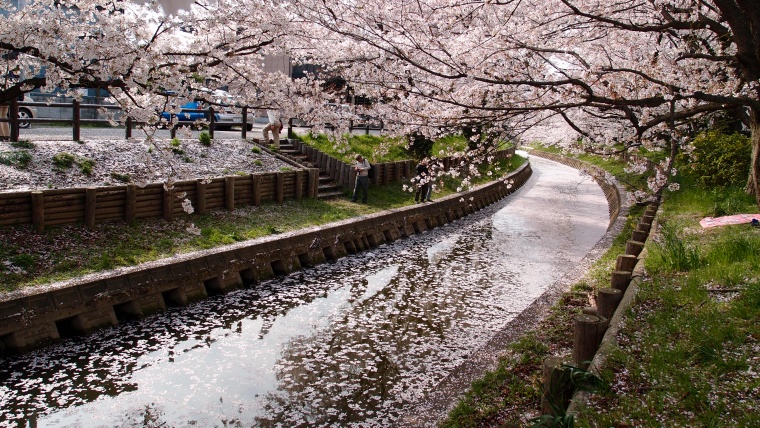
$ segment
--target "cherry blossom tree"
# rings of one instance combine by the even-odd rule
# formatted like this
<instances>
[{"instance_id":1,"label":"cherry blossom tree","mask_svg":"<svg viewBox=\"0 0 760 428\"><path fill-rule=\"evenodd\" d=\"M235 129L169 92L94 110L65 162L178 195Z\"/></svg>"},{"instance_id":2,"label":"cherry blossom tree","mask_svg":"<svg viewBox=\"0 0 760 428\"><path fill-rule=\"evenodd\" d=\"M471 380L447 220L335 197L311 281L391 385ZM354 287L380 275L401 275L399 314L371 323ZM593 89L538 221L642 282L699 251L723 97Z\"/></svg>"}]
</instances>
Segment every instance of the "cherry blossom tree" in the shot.
<instances>
[{"instance_id":1,"label":"cherry blossom tree","mask_svg":"<svg viewBox=\"0 0 760 428\"><path fill-rule=\"evenodd\" d=\"M36 87L104 87L132 116L148 121L166 101L161 92L172 90L182 99L198 96L198 86L213 84L228 86L244 105L281 108L284 115L306 117L316 123L340 123L324 105L332 99L318 78L341 76L354 93L376 100L373 113L389 124L388 133L411 135L416 132L431 136L463 131L474 140L467 156L487 156L495 137L519 138L526 129L561 119L569 128L568 139L582 138L585 144L604 154L645 148L670 151L669 159L651 185L654 192L666 184L676 150L686 145L694 119L725 110L737 115L752 132L752 167L747 188L760 198L760 5L754 0L637 0L629 3L597 0L408 0L378 1L352 0L250 1L244 0L165 3L169 15L155 2L144 5L120 1L84 1L36 0L18 12L5 1L1 18L0 104ZM262 71L263 55L277 53L320 65L322 75L297 81Z\"/></svg>"},{"instance_id":2,"label":"cherry blossom tree","mask_svg":"<svg viewBox=\"0 0 760 428\"><path fill-rule=\"evenodd\" d=\"M632 2L610 2L599 0L402 0L381 3L350 0L298 1L293 10L303 19L302 43L342 75L356 91L384 101L383 109L408 131L425 128L429 134L459 128L462 123L485 122L513 137L523 129L557 117L601 152L632 150L642 146L670 150L671 156L652 185L654 192L665 185L676 149L688 143L688 130L695 119L717 111L738 112L752 134L752 168L748 188L760 199L760 60L760 4L751 0L639 0Z\"/></svg>"},{"instance_id":3,"label":"cherry blossom tree","mask_svg":"<svg viewBox=\"0 0 760 428\"><path fill-rule=\"evenodd\" d=\"M91 0L83 1L35 0L18 11L7 1L2 1L2 8L6 13L0 16L0 66L4 69L0 81L0 103L6 103L24 93L39 87L43 90L89 88L105 89L133 117L141 121L156 122L156 112L168 107L167 91L171 91L175 108L190 99L210 93L197 91L205 85L233 87L240 96L236 102L269 108L288 93L289 79L281 74L265 73L262 66L264 56L285 49L279 41L287 26L281 8L274 2L226 2L223 7L218 3L171 4L174 14L165 14L158 3L143 5L117 0Z\"/></svg>"}]
</instances>

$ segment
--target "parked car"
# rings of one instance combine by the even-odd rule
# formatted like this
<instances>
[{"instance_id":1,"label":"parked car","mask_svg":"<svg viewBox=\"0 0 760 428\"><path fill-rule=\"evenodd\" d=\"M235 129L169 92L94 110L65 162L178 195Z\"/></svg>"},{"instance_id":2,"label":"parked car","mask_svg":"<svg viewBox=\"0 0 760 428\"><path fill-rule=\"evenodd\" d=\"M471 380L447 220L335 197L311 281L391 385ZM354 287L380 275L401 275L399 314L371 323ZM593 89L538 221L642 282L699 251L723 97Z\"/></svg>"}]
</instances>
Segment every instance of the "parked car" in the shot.
<instances>
[{"instance_id":1,"label":"parked car","mask_svg":"<svg viewBox=\"0 0 760 428\"><path fill-rule=\"evenodd\" d=\"M205 108L201 102L193 101L183 105L180 112L175 115L180 122L194 122L198 120L209 120L210 116L208 111L203 111ZM171 113L165 111L161 113L161 118L168 123L171 122ZM218 120L218 114L215 114L215 120Z\"/></svg>"},{"instance_id":2,"label":"parked car","mask_svg":"<svg viewBox=\"0 0 760 428\"><path fill-rule=\"evenodd\" d=\"M230 108L219 107L222 109L217 113L215 113L215 129L229 129L235 126L242 126L243 118L242 113L236 112ZM254 115L248 112L246 127L248 131L252 130L255 119Z\"/></svg>"},{"instance_id":3,"label":"parked car","mask_svg":"<svg viewBox=\"0 0 760 428\"><path fill-rule=\"evenodd\" d=\"M29 128L31 125L31 123L22 119L37 118L37 109L32 106L19 106L18 112L19 124L19 128ZM30 97L25 95L19 97L18 101L26 103L30 103L35 101Z\"/></svg>"}]
</instances>

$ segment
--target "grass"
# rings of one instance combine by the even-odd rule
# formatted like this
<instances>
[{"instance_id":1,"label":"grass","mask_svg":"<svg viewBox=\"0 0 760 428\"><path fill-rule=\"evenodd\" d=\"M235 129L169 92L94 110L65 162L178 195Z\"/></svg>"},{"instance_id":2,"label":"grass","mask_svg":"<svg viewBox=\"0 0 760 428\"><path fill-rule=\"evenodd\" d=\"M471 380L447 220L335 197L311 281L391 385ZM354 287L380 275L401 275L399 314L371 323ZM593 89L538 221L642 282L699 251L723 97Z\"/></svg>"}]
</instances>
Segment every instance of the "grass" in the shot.
<instances>
[{"instance_id":1,"label":"grass","mask_svg":"<svg viewBox=\"0 0 760 428\"><path fill-rule=\"evenodd\" d=\"M580 409L571 422L580 427L721 427L760 427L760 376L756 369L760 357L758 321L760 314L760 231L745 224L704 230L697 223L702 217L758 211L753 198L738 188L700 189L687 177L680 177L681 191L666 192L658 217L662 232L648 239L645 266L650 279L643 283L618 337L619 344L610 355L601 376L612 387L608 393L593 394L589 405ZM611 247L586 274L550 311L540 326L509 346L497 369L475 382L441 426L446 427L487 427L530 426L540 404L543 359L549 356L569 356L572 346L572 315L589 302L572 292L595 290L607 286L616 256L624 252L624 245L641 215L642 208L634 206L623 230ZM622 166L610 167L611 160L593 162L617 173L624 173ZM642 177L629 177L632 182L640 182Z\"/></svg>"},{"instance_id":2,"label":"grass","mask_svg":"<svg viewBox=\"0 0 760 428\"><path fill-rule=\"evenodd\" d=\"M332 141L324 134L315 135L311 133L304 135L300 135L297 137L307 144L318 149L327 154L344 162L350 163L354 161L354 155L359 154L374 163L383 162L388 162L409 159L410 156L404 147L405 142L399 139L388 139L387 137L370 135L346 135L339 141Z\"/></svg>"},{"instance_id":3,"label":"grass","mask_svg":"<svg viewBox=\"0 0 760 428\"><path fill-rule=\"evenodd\" d=\"M706 192L694 189L674 195L665 202L660 218L666 231L660 240L648 244L649 255L646 260L646 268L653 276L641 289L619 339L620 343L601 375L619 385L611 394L595 396L590 406L582 409L577 422L582 426L713 426L750 427L760 426L760 375L754 371L760 358L758 322L760 314L760 231L747 225L739 225L699 230L698 219L709 213L721 193L726 199L735 198L736 189ZM744 201L745 212L757 211L752 198L747 196ZM684 199L692 202L690 211L676 203ZM684 247L690 256L684 259ZM686 262L673 263L673 259Z\"/></svg>"},{"instance_id":4,"label":"grass","mask_svg":"<svg viewBox=\"0 0 760 428\"><path fill-rule=\"evenodd\" d=\"M99 224L92 230L87 230L82 224L47 228L43 234L36 234L30 226L8 228L0 237L0 259L5 260L4 265L0 265L0 292L7 292L24 287L43 284L121 266L128 266L197 250L212 248L240 241L327 223L378 211L388 208L410 204L412 198L397 185L370 189L370 203L366 205L353 204L345 200L319 201L315 200L287 201L281 205L269 204L258 207L239 208L231 213L220 211L201 216L185 217L169 223L156 219L139 221L131 225L116 222Z\"/></svg>"}]
</instances>

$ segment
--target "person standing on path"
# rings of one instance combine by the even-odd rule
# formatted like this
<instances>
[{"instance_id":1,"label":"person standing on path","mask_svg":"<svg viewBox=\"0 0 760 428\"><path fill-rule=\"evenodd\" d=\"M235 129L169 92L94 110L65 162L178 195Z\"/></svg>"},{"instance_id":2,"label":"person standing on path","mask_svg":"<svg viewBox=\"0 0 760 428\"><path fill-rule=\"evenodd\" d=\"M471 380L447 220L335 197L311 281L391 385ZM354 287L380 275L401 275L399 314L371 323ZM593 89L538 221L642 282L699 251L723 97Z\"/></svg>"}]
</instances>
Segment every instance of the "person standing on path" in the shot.
<instances>
[{"instance_id":1,"label":"person standing on path","mask_svg":"<svg viewBox=\"0 0 760 428\"><path fill-rule=\"evenodd\" d=\"M352 202L357 202L358 193L361 189L362 193L362 203L367 203L368 193L369 172L370 166L369 162L358 153L355 158L356 161L354 165L354 169L357 173L353 195L351 199Z\"/></svg>"},{"instance_id":2,"label":"person standing on path","mask_svg":"<svg viewBox=\"0 0 760 428\"><path fill-rule=\"evenodd\" d=\"M429 181L430 179L429 174L429 170L427 164L423 159L418 164L416 168L416 176L415 178L416 184L415 203L419 203L424 202L427 197L429 201L429 190L430 186Z\"/></svg>"},{"instance_id":3,"label":"person standing on path","mask_svg":"<svg viewBox=\"0 0 760 428\"><path fill-rule=\"evenodd\" d=\"M269 122L263 129L263 135L265 144L270 144L275 150L279 150L279 146L280 134L283 128L283 124L276 110L267 110L267 114ZM272 131L273 139L270 143L269 135L269 131Z\"/></svg>"}]
</instances>

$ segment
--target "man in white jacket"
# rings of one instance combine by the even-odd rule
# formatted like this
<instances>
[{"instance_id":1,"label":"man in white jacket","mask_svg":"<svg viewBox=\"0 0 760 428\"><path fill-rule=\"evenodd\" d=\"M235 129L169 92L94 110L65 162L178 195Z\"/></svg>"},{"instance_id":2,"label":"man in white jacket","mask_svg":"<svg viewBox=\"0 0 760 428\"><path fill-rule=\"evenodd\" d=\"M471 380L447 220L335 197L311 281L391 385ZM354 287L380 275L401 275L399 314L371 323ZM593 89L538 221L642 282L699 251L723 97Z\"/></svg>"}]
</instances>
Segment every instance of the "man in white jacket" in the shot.
<instances>
[{"instance_id":1,"label":"man in white jacket","mask_svg":"<svg viewBox=\"0 0 760 428\"><path fill-rule=\"evenodd\" d=\"M268 144L276 150L279 150L279 146L280 134L283 128L283 124L276 110L267 110L267 114L269 121L267 125L263 129L264 144ZM271 131L274 139L270 141L269 136L269 131Z\"/></svg>"}]
</instances>

